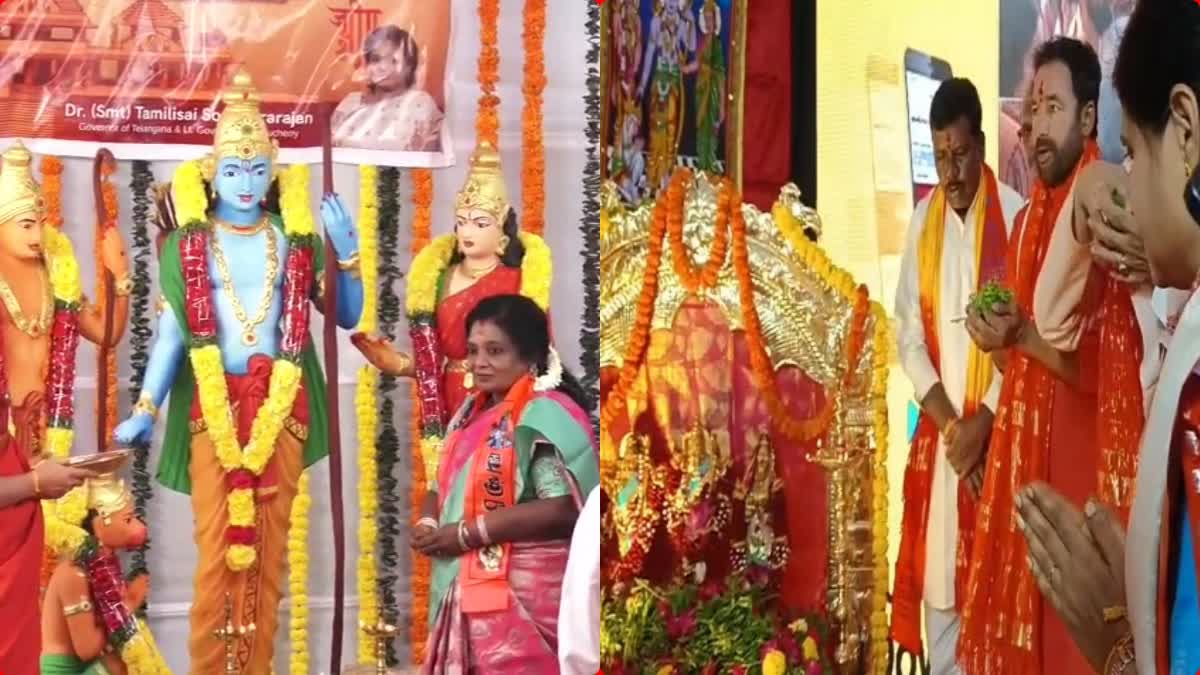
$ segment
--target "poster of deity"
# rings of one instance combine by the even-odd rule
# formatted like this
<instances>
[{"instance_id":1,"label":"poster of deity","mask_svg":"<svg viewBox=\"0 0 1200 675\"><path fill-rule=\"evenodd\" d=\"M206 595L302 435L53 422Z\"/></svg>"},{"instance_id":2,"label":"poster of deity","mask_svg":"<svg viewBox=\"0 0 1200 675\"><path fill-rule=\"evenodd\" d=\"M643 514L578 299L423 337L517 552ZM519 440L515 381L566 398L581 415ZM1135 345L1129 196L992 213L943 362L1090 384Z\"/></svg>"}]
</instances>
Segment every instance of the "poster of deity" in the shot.
<instances>
[{"instance_id":1,"label":"poster of deity","mask_svg":"<svg viewBox=\"0 0 1200 675\"><path fill-rule=\"evenodd\" d=\"M650 197L663 187L678 164L737 178L736 163L740 142L741 88L743 73L742 41L737 37L744 34L745 0L615 0L604 4L602 50L603 109L602 114L602 176L615 182L624 200L634 202Z\"/></svg>"},{"instance_id":2,"label":"poster of deity","mask_svg":"<svg viewBox=\"0 0 1200 675\"><path fill-rule=\"evenodd\" d=\"M1106 161L1121 162L1123 153L1120 140L1120 106L1110 79L1120 41L1136 0L1000 0L1000 164L1001 180L1028 197L1035 174L1032 154L1023 142L1022 125L1023 102L1032 80L1034 54L1039 45L1053 37L1063 35L1079 39L1091 45L1099 57L1102 76L1098 108L1099 143L1102 155Z\"/></svg>"}]
</instances>

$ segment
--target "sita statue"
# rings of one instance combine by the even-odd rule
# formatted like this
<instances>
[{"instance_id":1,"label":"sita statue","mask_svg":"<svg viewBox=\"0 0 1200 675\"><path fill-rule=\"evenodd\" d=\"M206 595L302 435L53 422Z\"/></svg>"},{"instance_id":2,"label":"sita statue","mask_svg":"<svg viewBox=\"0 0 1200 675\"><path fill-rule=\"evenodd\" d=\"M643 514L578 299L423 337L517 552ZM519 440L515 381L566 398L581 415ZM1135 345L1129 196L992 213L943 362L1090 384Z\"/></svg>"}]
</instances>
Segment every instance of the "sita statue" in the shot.
<instances>
[{"instance_id":1,"label":"sita statue","mask_svg":"<svg viewBox=\"0 0 1200 675\"><path fill-rule=\"evenodd\" d=\"M399 352L381 338L357 334L351 340L370 362L386 374L415 378L421 403L420 409L426 479L434 480L438 455L449 419L475 387L468 369L466 318L481 300L497 295L519 294L534 300L544 312L549 307L552 272L551 250L540 236L520 231L516 214L509 201L497 148L484 140L472 155L467 179L455 202L455 232L436 238L413 259L407 279L406 309L414 356Z\"/></svg>"},{"instance_id":2,"label":"sita statue","mask_svg":"<svg viewBox=\"0 0 1200 675\"><path fill-rule=\"evenodd\" d=\"M75 552L58 564L50 578L44 600L42 614L41 675L156 675L170 673L144 619L137 617L149 593L149 575L142 573L126 583L116 551L137 549L144 544L147 536L146 525L134 514L134 501L126 486L110 472L86 482L86 516L83 523L83 542Z\"/></svg>"},{"instance_id":3,"label":"sita statue","mask_svg":"<svg viewBox=\"0 0 1200 675\"><path fill-rule=\"evenodd\" d=\"M235 623L257 627L235 645L240 673L270 673L284 574L290 509L303 469L328 455L328 435L324 379L309 334L310 303L319 301L324 260L309 204L309 171L303 164L282 170L276 165L277 148L259 111L259 98L248 75L240 70L223 96L224 110L215 131L213 154L200 161L181 164L171 186L174 220L160 250L160 286L163 298L157 333L140 397L131 416L114 431L119 444L149 440L160 405L171 394L158 478L168 488L191 495L198 551L193 602L190 614L190 667L192 673L221 673L226 662L220 643L211 636L225 623L224 595L232 597ZM363 307L355 225L337 196L327 196L321 204L321 221L338 258L338 325L355 326Z\"/></svg>"},{"instance_id":4,"label":"sita statue","mask_svg":"<svg viewBox=\"0 0 1200 675\"><path fill-rule=\"evenodd\" d=\"M19 142L0 157L0 374L0 480L22 486L18 493L6 492L0 511L0 615L8 619L8 628L0 633L0 670L22 674L37 666L38 644L39 571L48 545L55 551L66 544L56 502L40 505L37 500L71 496L70 503L80 506L79 491L68 492L90 473L42 458L46 454L59 459L71 454L75 357L80 335L97 344L104 340L104 312L86 303L82 295L79 269L68 237L46 223L46 204L32 174L32 156ZM101 264L115 276L117 293L108 345L113 346L120 340L127 316L130 279L123 244L114 227L109 229L102 243ZM65 509L77 514L69 519L83 518L81 509Z\"/></svg>"}]
</instances>

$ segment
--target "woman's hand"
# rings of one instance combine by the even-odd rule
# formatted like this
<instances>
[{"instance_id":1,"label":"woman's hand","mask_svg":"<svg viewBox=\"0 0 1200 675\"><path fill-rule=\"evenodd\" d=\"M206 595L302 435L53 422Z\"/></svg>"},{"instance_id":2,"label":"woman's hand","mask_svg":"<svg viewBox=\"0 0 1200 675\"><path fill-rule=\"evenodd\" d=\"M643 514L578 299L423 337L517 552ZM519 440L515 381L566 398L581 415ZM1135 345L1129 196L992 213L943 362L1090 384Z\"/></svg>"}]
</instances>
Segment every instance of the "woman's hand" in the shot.
<instances>
[{"instance_id":1,"label":"woman's hand","mask_svg":"<svg viewBox=\"0 0 1200 675\"><path fill-rule=\"evenodd\" d=\"M1019 340L1024 323L1021 313L1013 304L997 304L988 311L982 311L968 306L965 323L968 333L979 349L985 353L989 353L1014 346Z\"/></svg>"},{"instance_id":2,"label":"woman's hand","mask_svg":"<svg viewBox=\"0 0 1200 675\"><path fill-rule=\"evenodd\" d=\"M458 537L458 524L453 524L440 527L436 529L428 528L419 528L413 531L412 548L427 557L444 558L455 558L464 553L460 545Z\"/></svg>"},{"instance_id":3,"label":"woman's hand","mask_svg":"<svg viewBox=\"0 0 1200 675\"><path fill-rule=\"evenodd\" d=\"M1077 234L1081 240L1090 241L1093 259L1119 281L1137 287L1150 283L1149 267L1140 233L1133 213L1128 207L1127 173L1119 166L1102 162L1092 162L1082 169L1076 190L1075 213ZM1086 230L1079 227L1080 223L1086 225Z\"/></svg>"},{"instance_id":4,"label":"woman's hand","mask_svg":"<svg viewBox=\"0 0 1200 675\"><path fill-rule=\"evenodd\" d=\"M1017 497L1018 524L1028 544L1030 566L1043 596L1050 601L1070 632L1075 643L1097 672L1101 672L1115 642L1131 630L1125 618L1124 531L1115 515L1094 500L1089 500L1086 517L1062 496L1045 483L1035 483L1021 490Z\"/></svg>"}]
</instances>

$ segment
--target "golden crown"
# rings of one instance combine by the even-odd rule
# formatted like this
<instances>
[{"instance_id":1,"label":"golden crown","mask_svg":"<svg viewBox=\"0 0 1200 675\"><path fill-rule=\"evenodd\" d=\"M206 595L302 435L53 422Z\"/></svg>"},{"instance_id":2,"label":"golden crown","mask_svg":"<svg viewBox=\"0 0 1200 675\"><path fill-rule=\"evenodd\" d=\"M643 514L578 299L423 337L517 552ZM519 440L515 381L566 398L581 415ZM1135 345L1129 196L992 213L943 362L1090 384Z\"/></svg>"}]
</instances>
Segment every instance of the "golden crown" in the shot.
<instances>
[{"instance_id":1,"label":"golden crown","mask_svg":"<svg viewBox=\"0 0 1200 675\"><path fill-rule=\"evenodd\" d=\"M260 111L260 97L249 74L243 69L239 69L234 76L231 84L221 95L224 107L215 130L213 154L205 162L206 177L211 179L214 174L216 162L229 158L249 160L262 155L274 161L278 150L277 144L271 137Z\"/></svg>"},{"instance_id":2,"label":"golden crown","mask_svg":"<svg viewBox=\"0 0 1200 675\"><path fill-rule=\"evenodd\" d=\"M501 166L500 154L490 142L480 141L470 159L468 175L464 186L458 193L455 204L456 210L476 209L484 211L494 216L497 221L503 221L510 207Z\"/></svg>"},{"instance_id":3,"label":"golden crown","mask_svg":"<svg viewBox=\"0 0 1200 675\"><path fill-rule=\"evenodd\" d=\"M39 220L44 216L45 205L39 187L32 174L32 156L22 143L18 142L0 156L0 224L4 224L20 216L32 215Z\"/></svg>"},{"instance_id":4,"label":"golden crown","mask_svg":"<svg viewBox=\"0 0 1200 675\"><path fill-rule=\"evenodd\" d=\"M132 498L123 480L117 479L115 473L108 473L87 480L87 504L89 510L95 510L101 517L109 517L121 511L131 504Z\"/></svg>"}]
</instances>

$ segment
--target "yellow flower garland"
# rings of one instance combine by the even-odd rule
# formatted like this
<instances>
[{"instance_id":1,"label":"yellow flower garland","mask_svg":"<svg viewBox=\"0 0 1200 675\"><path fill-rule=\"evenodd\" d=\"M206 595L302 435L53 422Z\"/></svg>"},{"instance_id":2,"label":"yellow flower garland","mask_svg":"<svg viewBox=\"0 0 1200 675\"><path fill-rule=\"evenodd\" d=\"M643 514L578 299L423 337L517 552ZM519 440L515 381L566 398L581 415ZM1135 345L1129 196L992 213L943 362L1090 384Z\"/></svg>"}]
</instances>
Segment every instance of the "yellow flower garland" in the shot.
<instances>
[{"instance_id":1,"label":"yellow flower garland","mask_svg":"<svg viewBox=\"0 0 1200 675\"><path fill-rule=\"evenodd\" d=\"M256 414L251 427L249 443L243 449L238 441L231 409L220 348L215 345L201 345L190 349L189 356L195 375L201 412L220 464L226 472L245 469L259 476L273 455L276 442L292 409L302 381L302 369L296 364L278 357L273 363L267 399ZM279 175L281 209L286 234L291 238L315 233L308 195L309 171L306 165L294 165ZM198 162L186 162L177 169L172 187L180 222L185 225L206 219L207 204ZM255 523L255 506L253 490L235 487L228 495L229 524L238 527L253 527ZM248 570L257 557L252 545L230 544L225 555L227 566L234 571Z\"/></svg>"},{"instance_id":2,"label":"yellow flower garland","mask_svg":"<svg viewBox=\"0 0 1200 675\"><path fill-rule=\"evenodd\" d=\"M888 661L888 633L887 594L889 586L889 572L887 559L888 525L888 485L887 472L888 438L887 384L891 334L886 311L876 302L871 302L871 313L874 320L872 378L873 427L876 445L873 467L873 513L872 532L874 564L870 624L870 655L872 672L882 675L886 672ZM777 203L772 210L773 220L801 261L829 286L853 303L857 286L849 274L833 265L824 251L805 236L800 225L784 205Z\"/></svg>"},{"instance_id":3,"label":"yellow flower garland","mask_svg":"<svg viewBox=\"0 0 1200 675\"><path fill-rule=\"evenodd\" d=\"M377 516L379 500L377 482L378 474L376 440L379 424L377 395L379 373L371 365L365 365L358 371L355 399L357 430L359 445L358 457L359 511L357 581L359 602L358 663L374 663L374 640L364 630L378 623L380 612L377 584L378 577L376 551L378 536ZM359 219L360 241L359 253L363 287L363 308L356 331L367 333L375 332L378 321L378 237L377 168L363 165L360 169L360 214Z\"/></svg>"},{"instance_id":4,"label":"yellow flower garland","mask_svg":"<svg viewBox=\"0 0 1200 675\"><path fill-rule=\"evenodd\" d=\"M290 516L291 523L287 551L289 574L290 615L289 620L290 654L289 669L290 675L309 675L308 624L308 578L309 560L308 553L309 515L311 503L309 480L309 472L305 471L300 476L297 492L292 504Z\"/></svg>"},{"instance_id":5,"label":"yellow flower garland","mask_svg":"<svg viewBox=\"0 0 1200 675\"><path fill-rule=\"evenodd\" d=\"M46 546L59 556L71 553L83 543L86 534L81 527L87 511L86 494L82 488L76 488L57 500L44 500L42 504L45 526ZM53 296L57 302L78 303L82 298L81 275L70 239L55 227L47 227L44 236L47 264ZM51 457L63 459L70 455L74 434L72 428L48 427L46 431L45 448Z\"/></svg>"},{"instance_id":6,"label":"yellow flower garland","mask_svg":"<svg viewBox=\"0 0 1200 675\"><path fill-rule=\"evenodd\" d=\"M434 314L437 308L439 279L448 266L457 245L455 234L446 234L433 239L413 260L407 281L406 308L408 314ZM549 309L553 267L551 250L542 237L531 233L521 232L520 239L525 248L525 254L521 267L521 281L520 294L533 300L544 310Z\"/></svg>"},{"instance_id":7,"label":"yellow flower garland","mask_svg":"<svg viewBox=\"0 0 1200 675\"><path fill-rule=\"evenodd\" d=\"M138 633L131 639L123 645L120 651L121 659L126 667L128 675L171 675L171 671L167 665L145 620L137 619Z\"/></svg>"}]
</instances>

